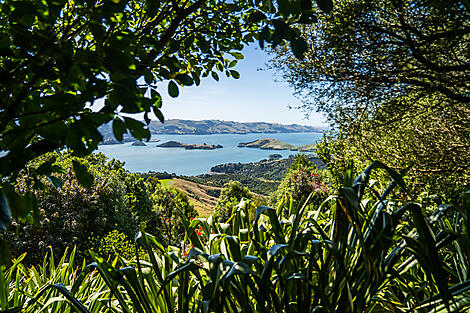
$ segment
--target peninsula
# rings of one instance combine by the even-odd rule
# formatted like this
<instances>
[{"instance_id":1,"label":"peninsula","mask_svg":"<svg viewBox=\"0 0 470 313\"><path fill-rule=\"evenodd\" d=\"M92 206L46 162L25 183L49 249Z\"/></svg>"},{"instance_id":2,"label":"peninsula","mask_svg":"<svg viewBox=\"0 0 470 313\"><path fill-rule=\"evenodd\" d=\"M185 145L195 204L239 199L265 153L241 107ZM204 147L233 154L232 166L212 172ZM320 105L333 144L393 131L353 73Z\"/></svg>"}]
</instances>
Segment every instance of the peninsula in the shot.
<instances>
[{"instance_id":1,"label":"peninsula","mask_svg":"<svg viewBox=\"0 0 470 313\"><path fill-rule=\"evenodd\" d=\"M168 148L183 148L189 150L193 150L197 149L204 150L212 150L222 148L224 147L221 145L209 145L205 143L203 144L186 144L175 141L169 141L164 143L157 145L157 147Z\"/></svg>"},{"instance_id":2,"label":"peninsula","mask_svg":"<svg viewBox=\"0 0 470 313\"><path fill-rule=\"evenodd\" d=\"M267 150L286 150L304 152L314 152L315 144L310 144L298 146L293 145L288 143L282 142L276 139L264 138L265 139L260 139L249 142L243 143L239 143L237 147L257 148Z\"/></svg>"}]
</instances>

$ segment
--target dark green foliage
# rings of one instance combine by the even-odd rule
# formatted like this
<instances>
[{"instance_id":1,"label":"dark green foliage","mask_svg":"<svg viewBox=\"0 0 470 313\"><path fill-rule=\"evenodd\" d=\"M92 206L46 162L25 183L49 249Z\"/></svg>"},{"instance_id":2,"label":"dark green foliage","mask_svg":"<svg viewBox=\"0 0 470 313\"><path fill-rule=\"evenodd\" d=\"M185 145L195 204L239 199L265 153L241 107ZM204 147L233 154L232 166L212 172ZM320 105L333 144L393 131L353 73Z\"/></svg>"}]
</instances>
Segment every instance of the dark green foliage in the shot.
<instances>
[{"instance_id":1,"label":"dark green foliage","mask_svg":"<svg viewBox=\"0 0 470 313\"><path fill-rule=\"evenodd\" d=\"M114 230L100 238L94 238L96 237L89 238L90 244L90 249L97 254L109 260L113 260L115 257L119 256L129 260L133 259L136 255L136 248L134 243L129 237L122 233L117 230ZM138 252L143 256L144 252L141 248Z\"/></svg>"},{"instance_id":2,"label":"dark green foliage","mask_svg":"<svg viewBox=\"0 0 470 313\"><path fill-rule=\"evenodd\" d=\"M147 182L149 190L151 193L150 197L153 206L153 210L150 218L146 225L145 231L156 236L161 244L165 245L181 246L184 235L184 229L182 224L180 215L184 216L188 219L197 217L197 212L191 204L190 204L187 196L178 190L169 186L164 186L157 181L153 181L149 178Z\"/></svg>"},{"instance_id":3,"label":"dark green foliage","mask_svg":"<svg viewBox=\"0 0 470 313\"><path fill-rule=\"evenodd\" d=\"M290 166L288 171L279 185L276 191L271 196L271 204L277 207L283 203L288 203L290 202L288 198L292 198L292 204L296 206L302 205L312 193L312 197L309 202L312 206L318 206L326 197L328 193L328 186L325 180L320 176L323 175L323 171L319 171L311 162L307 155L303 154L299 154L294 157L294 161Z\"/></svg>"},{"instance_id":4,"label":"dark green foliage","mask_svg":"<svg viewBox=\"0 0 470 313\"><path fill-rule=\"evenodd\" d=\"M296 156L278 160L262 160L258 162L246 163L247 164L237 163L231 163L218 165L211 168L211 171L219 173L234 174L257 178L270 181L278 181L282 180L289 167L295 162L299 155ZM309 164L313 164L320 169L324 169L325 166L321 159L313 155L305 155L301 154Z\"/></svg>"},{"instance_id":5,"label":"dark green foliage","mask_svg":"<svg viewBox=\"0 0 470 313\"><path fill-rule=\"evenodd\" d=\"M224 187L224 185L231 181L239 181L242 185L246 187L251 191L258 194L264 195L268 195L276 189L278 182L272 181L268 181L264 180L254 177L247 176L240 174L202 174L202 175L187 177L189 176L182 176L183 179L188 180L193 182L210 186L219 187ZM213 196L219 197L220 193L218 195L216 190L213 191Z\"/></svg>"},{"instance_id":6,"label":"dark green foliage","mask_svg":"<svg viewBox=\"0 0 470 313\"><path fill-rule=\"evenodd\" d=\"M232 181L225 184L221 192L220 196L214 209L213 215L215 220L223 223L227 221L232 214L232 213L243 198L247 200L254 198L248 188L244 187L240 182L236 181Z\"/></svg>"},{"instance_id":7,"label":"dark green foliage","mask_svg":"<svg viewBox=\"0 0 470 313\"><path fill-rule=\"evenodd\" d=\"M279 182L283 179L289 167L294 161L296 157L289 157L289 158L277 160L262 160L258 162L248 163L244 164L240 163L229 163L215 166L210 170L219 173L214 175L209 174L205 174L192 177L184 177L184 179L211 186L222 187L227 183L231 181L239 181L251 191L258 194L267 196L274 192L278 186ZM326 167L318 157L312 156L308 156L309 162L314 162L315 166L322 169Z\"/></svg>"},{"instance_id":8,"label":"dark green foliage","mask_svg":"<svg viewBox=\"0 0 470 313\"><path fill-rule=\"evenodd\" d=\"M146 180L147 178L152 177L159 179L171 179L175 176L166 172L156 172L150 171L146 173L140 173L140 176Z\"/></svg>"},{"instance_id":9,"label":"dark green foliage","mask_svg":"<svg viewBox=\"0 0 470 313\"><path fill-rule=\"evenodd\" d=\"M15 220L11 228L4 234L10 241L13 255L17 256L24 252L28 251L25 261L31 264L40 264L49 246L52 246L56 255L62 255L66 248L76 246L79 256L83 257L89 247L89 236L98 240L111 231L117 229L131 239L139 229L139 225L144 224L151 215L152 207L143 180L136 174L129 174L123 168L123 163L114 160L108 161L103 154L92 154L85 158L79 159L67 153L58 154L52 153L44 156L28 166L26 170L20 174L17 183L17 190L22 194L26 192L33 192L37 199L41 215L39 227ZM64 169L64 173L55 174L62 183L61 189L40 181L34 183L34 177L28 176L28 171L44 164L48 160L55 160L54 165L59 165ZM93 185L89 188L82 187L72 171L78 162L84 171L92 176ZM37 189L37 184L42 184L42 189Z\"/></svg>"},{"instance_id":10,"label":"dark green foliage","mask_svg":"<svg viewBox=\"0 0 470 313\"><path fill-rule=\"evenodd\" d=\"M301 206L290 205L291 209L285 219L280 210L265 206L254 207L250 201L242 201L233 212L228 223L216 223L213 218L189 220L181 215L181 220L186 232L183 248L162 246L152 235L138 233L137 242L144 247L150 260L129 262L117 260L111 263L93 253L94 263L82 268L80 275L71 272L71 265L61 261L56 271L63 274L47 276L48 269L40 268L44 279L37 283L37 275L24 271L22 265L17 263L9 270L3 270L0 287L0 304L4 310L32 306L37 310L46 308L54 303L63 310L68 306L84 307L94 312L108 302L115 303L117 312L284 312L434 312L439 313L466 312L470 307L467 271L469 252L468 229L462 226L468 224L468 193L464 194L460 205L425 206L392 198L390 192L398 185L406 190L398 173L379 163L373 163L354 180L349 173L344 175L348 185L341 186L337 195L318 206L311 206L308 202ZM384 192L367 199L371 172L382 169L395 179ZM56 293L42 294L38 286L44 286L44 280L65 285L62 290L70 293L69 297L52 300ZM20 267L14 284L12 273ZM255 212L253 219L249 217L250 210ZM57 268L51 264L50 273ZM33 298L40 294L42 301ZM28 280L36 283L25 284Z\"/></svg>"},{"instance_id":11,"label":"dark green foliage","mask_svg":"<svg viewBox=\"0 0 470 313\"><path fill-rule=\"evenodd\" d=\"M320 16L317 23L303 27L301 32L308 41L309 47L308 57L303 60L297 60L288 48L278 49L272 65L280 70L302 100L306 111L318 111L324 113L336 134L337 148L333 148L334 162L342 163L348 159L356 159L359 166L378 160L396 169L409 167L408 178L414 196L418 197L420 193L439 193L457 202L460 194L470 182L470 116L469 112L470 96L470 41L468 23L470 16L468 1L406 0L402 1L380 0L340 0L329 16Z\"/></svg>"},{"instance_id":12,"label":"dark green foliage","mask_svg":"<svg viewBox=\"0 0 470 313\"><path fill-rule=\"evenodd\" d=\"M176 98L180 86L199 85L204 77L211 76L218 81L218 72L225 72L237 79L239 75L232 68L242 56L240 52L246 43L255 42L262 29L274 35L261 38L261 42L276 45L289 42L298 46L302 40L295 25L302 12L288 6L280 12L271 0L230 2L198 0L182 1L155 1L149 0L97 1L39 0L25 1L8 0L0 2L0 97L2 104L0 111L0 177L5 184L0 189L0 195L8 198L9 208L2 206L1 229L11 217L35 216L35 207L30 204L27 210L15 204L18 197L8 196L6 180L14 181L17 174L32 160L48 152L65 148L72 149L74 156L83 157L95 150L103 138L97 127L111 122L114 136L120 141L127 132L140 141L150 138L149 124L152 113L163 123L162 98L157 89L164 82L168 82L168 93ZM74 167L78 180L86 187L91 187L92 179L77 162ZM249 17L254 10L267 13L266 18L253 22ZM38 177L54 173L53 168L41 173L29 173ZM145 123L129 117L142 112ZM61 185L55 176L49 176L52 185ZM91 110L101 100L99 110ZM306 9L313 16L315 8Z\"/></svg>"}]
</instances>

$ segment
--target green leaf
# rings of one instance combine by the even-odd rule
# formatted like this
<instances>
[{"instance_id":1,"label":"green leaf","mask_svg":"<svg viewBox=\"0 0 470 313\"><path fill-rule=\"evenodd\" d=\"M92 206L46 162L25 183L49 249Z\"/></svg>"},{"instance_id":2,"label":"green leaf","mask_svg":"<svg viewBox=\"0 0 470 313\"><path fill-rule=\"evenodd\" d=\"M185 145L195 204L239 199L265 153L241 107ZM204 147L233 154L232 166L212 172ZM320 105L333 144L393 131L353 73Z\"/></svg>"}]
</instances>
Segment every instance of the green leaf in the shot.
<instances>
[{"instance_id":1,"label":"green leaf","mask_svg":"<svg viewBox=\"0 0 470 313\"><path fill-rule=\"evenodd\" d=\"M11 219L11 212L8 201L6 197L2 191L0 191L0 228L4 230L6 230L6 229L10 223Z\"/></svg>"},{"instance_id":2,"label":"green leaf","mask_svg":"<svg viewBox=\"0 0 470 313\"><path fill-rule=\"evenodd\" d=\"M145 3L145 5L146 11L150 18L151 17L155 17L159 12L160 1L158 0L146 0Z\"/></svg>"},{"instance_id":3,"label":"green leaf","mask_svg":"<svg viewBox=\"0 0 470 313\"><path fill-rule=\"evenodd\" d=\"M248 19L248 22L255 23L257 23L261 21L262 20L266 19L266 15L260 11L253 11L255 12L251 13Z\"/></svg>"},{"instance_id":4,"label":"green leaf","mask_svg":"<svg viewBox=\"0 0 470 313\"><path fill-rule=\"evenodd\" d=\"M38 175L46 175L51 173L52 171L52 165L55 161L55 159L51 159L43 163L38 167L36 171Z\"/></svg>"},{"instance_id":5,"label":"green leaf","mask_svg":"<svg viewBox=\"0 0 470 313\"><path fill-rule=\"evenodd\" d=\"M93 186L94 180L94 176L89 172L87 167L81 163L75 160L72 161L72 162L75 175L78 181L82 186L86 188L90 188Z\"/></svg>"},{"instance_id":6,"label":"green leaf","mask_svg":"<svg viewBox=\"0 0 470 313\"><path fill-rule=\"evenodd\" d=\"M150 137L150 132L144 123L141 122L131 118L125 117L124 116L125 123L131 134L136 140L149 139Z\"/></svg>"},{"instance_id":7,"label":"green leaf","mask_svg":"<svg viewBox=\"0 0 470 313\"><path fill-rule=\"evenodd\" d=\"M308 46L304 39L300 38L296 38L291 41L291 48L295 56L299 59L303 59L304 55L308 50Z\"/></svg>"},{"instance_id":8,"label":"green leaf","mask_svg":"<svg viewBox=\"0 0 470 313\"><path fill-rule=\"evenodd\" d=\"M434 235L430 226L426 220L422 212L421 207L415 204L408 205L408 207L411 212L414 226L415 226L419 236L415 250L417 258L421 260L421 263L426 262L425 270L434 277L437 287L442 296L442 297L446 304L450 302L451 296L448 287L448 275L443 266L436 247L436 243ZM408 238L407 243L411 242L412 238Z\"/></svg>"},{"instance_id":9,"label":"green leaf","mask_svg":"<svg viewBox=\"0 0 470 313\"><path fill-rule=\"evenodd\" d=\"M245 275L249 274L252 275L256 275L250 267L246 264L242 262L235 262L231 267L229 271L223 277L221 280L223 282L235 275Z\"/></svg>"},{"instance_id":10,"label":"green leaf","mask_svg":"<svg viewBox=\"0 0 470 313\"><path fill-rule=\"evenodd\" d=\"M244 57L242 53L236 52L230 52L230 54L238 60L244 59Z\"/></svg>"},{"instance_id":11,"label":"green leaf","mask_svg":"<svg viewBox=\"0 0 470 313\"><path fill-rule=\"evenodd\" d=\"M148 84L152 84L154 80L154 77L151 71L150 70L146 70L144 73L144 78L146 83Z\"/></svg>"},{"instance_id":12,"label":"green leaf","mask_svg":"<svg viewBox=\"0 0 470 313\"><path fill-rule=\"evenodd\" d=\"M0 238L0 266L3 265L9 265L11 262L11 254L9 245L8 241L2 238ZM0 275L3 275L2 270L2 268L0 268ZM21 310L19 311L12 311L15 312L20 312Z\"/></svg>"},{"instance_id":13,"label":"green leaf","mask_svg":"<svg viewBox=\"0 0 470 313\"><path fill-rule=\"evenodd\" d=\"M176 76L176 80L178 80L182 85L186 86L190 86L194 84L194 82L192 78L189 75L185 74L180 74Z\"/></svg>"},{"instance_id":14,"label":"green leaf","mask_svg":"<svg viewBox=\"0 0 470 313\"><path fill-rule=\"evenodd\" d=\"M56 188L60 189L65 184L60 179L54 176L50 175L48 175L47 178L50 183Z\"/></svg>"},{"instance_id":15,"label":"green leaf","mask_svg":"<svg viewBox=\"0 0 470 313\"><path fill-rule=\"evenodd\" d=\"M174 98L178 97L179 93L178 87L176 83L174 81L170 81L168 85L168 92L170 96Z\"/></svg>"},{"instance_id":16,"label":"green leaf","mask_svg":"<svg viewBox=\"0 0 470 313\"><path fill-rule=\"evenodd\" d=\"M211 73L211 77L212 76L214 80L219 81L219 77L217 73L212 71Z\"/></svg>"},{"instance_id":17,"label":"green leaf","mask_svg":"<svg viewBox=\"0 0 470 313\"><path fill-rule=\"evenodd\" d=\"M345 197L348 201L355 209L359 210L360 208L360 200L357 195L353 188L349 187L341 187L339 190L339 194Z\"/></svg>"},{"instance_id":18,"label":"green leaf","mask_svg":"<svg viewBox=\"0 0 470 313\"><path fill-rule=\"evenodd\" d=\"M164 117L161 111L157 107L153 107L153 111L155 115L159 120L162 123L164 123Z\"/></svg>"},{"instance_id":19,"label":"green leaf","mask_svg":"<svg viewBox=\"0 0 470 313\"><path fill-rule=\"evenodd\" d=\"M232 76L233 77L236 79L239 79L240 78L240 74L236 71L234 70L230 70L230 73Z\"/></svg>"},{"instance_id":20,"label":"green leaf","mask_svg":"<svg viewBox=\"0 0 470 313\"><path fill-rule=\"evenodd\" d=\"M269 42L271 38L271 35L270 30L268 25L266 25L262 30L259 35L259 44L262 50L263 48L264 50L264 42L267 41Z\"/></svg>"},{"instance_id":21,"label":"green leaf","mask_svg":"<svg viewBox=\"0 0 470 313\"><path fill-rule=\"evenodd\" d=\"M90 313L90 312L80 301L73 297L69 291L64 285L60 283L57 283L52 285L48 284L45 285L40 289L38 294L31 300L27 302L28 306L25 310L25 311L29 311L27 309L28 308L32 306L37 302L39 301L43 294L49 292L50 289L53 289L60 293L66 300L75 307L75 309L82 313Z\"/></svg>"},{"instance_id":22,"label":"green leaf","mask_svg":"<svg viewBox=\"0 0 470 313\"><path fill-rule=\"evenodd\" d=\"M123 134L127 132L127 129L124 122L118 117L116 117L113 121L112 125L113 133L115 137L118 141L122 141L123 139Z\"/></svg>"},{"instance_id":23,"label":"green leaf","mask_svg":"<svg viewBox=\"0 0 470 313\"><path fill-rule=\"evenodd\" d=\"M153 105L157 108L161 108L162 106L162 98L159 92L158 93L155 89L151 89L151 98L154 102L155 103Z\"/></svg>"},{"instance_id":24,"label":"green leaf","mask_svg":"<svg viewBox=\"0 0 470 313\"><path fill-rule=\"evenodd\" d=\"M331 0L315 0L317 3L319 7L323 12L328 13L333 9L333 1Z\"/></svg>"},{"instance_id":25,"label":"green leaf","mask_svg":"<svg viewBox=\"0 0 470 313\"><path fill-rule=\"evenodd\" d=\"M285 242L284 234L277 215L276 210L270 207L265 206L261 205L263 206L258 206L255 212L255 218L253 224L253 228L256 228L259 220L262 214L264 214L268 216L274 231L273 233L277 243L281 243L284 244Z\"/></svg>"}]
</instances>

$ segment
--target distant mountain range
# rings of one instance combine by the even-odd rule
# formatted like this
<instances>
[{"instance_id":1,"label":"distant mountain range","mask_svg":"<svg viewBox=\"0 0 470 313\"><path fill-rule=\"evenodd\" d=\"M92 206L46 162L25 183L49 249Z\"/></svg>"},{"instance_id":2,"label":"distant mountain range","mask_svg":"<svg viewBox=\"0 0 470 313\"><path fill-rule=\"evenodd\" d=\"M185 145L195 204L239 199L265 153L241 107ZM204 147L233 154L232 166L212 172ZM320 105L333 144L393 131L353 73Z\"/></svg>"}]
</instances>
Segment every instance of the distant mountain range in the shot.
<instances>
[{"instance_id":1,"label":"distant mountain range","mask_svg":"<svg viewBox=\"0 0 470 313\"><path fill-rule=\"evenodd\" d=\"M203 120L199 121L175 119L165 120L165 124L157 121L152 121L148 127L152 135L165 134L171 134L184 135L188 134L195 135L222 134L227 134L232 133L236 134L259 133L282 133L305 132L322 132L323 128L319 127L305 126L296 124L286 125L276 123L258 122L242 122L211 120ZM114 138L111 123L99 127L99 130L103 137L103 143L106 144L120 143ZM125 136L125 141L135 141L131 136Z\"/></svg>"}]
</instances>

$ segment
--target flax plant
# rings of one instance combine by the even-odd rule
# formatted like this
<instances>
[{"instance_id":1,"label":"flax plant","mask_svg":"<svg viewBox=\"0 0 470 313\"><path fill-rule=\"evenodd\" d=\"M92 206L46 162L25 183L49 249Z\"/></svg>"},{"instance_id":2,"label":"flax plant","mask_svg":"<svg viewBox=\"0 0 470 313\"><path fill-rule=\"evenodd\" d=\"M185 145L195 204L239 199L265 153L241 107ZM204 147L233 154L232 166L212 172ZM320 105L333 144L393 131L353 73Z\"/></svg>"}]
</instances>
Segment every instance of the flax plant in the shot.
<instances>
[{"instance_id":1,"label":"flax plant","mask_svg":"<svg viewBox=\"0 0 470 313\"><path fill-rule=\"evenodd\" d=\"M161 245L153 236L140 232L135 240L146 252L145 256L136 252L136 258L130 261L119 258L110 263L92 252L94 262L77 270L63 261L57 266L44 265L48 270L42 274L22 267L19 259L9 270L3 270L0 298L2 312L38 311L53 312L123 312L127 313L180 312L426 312L463 312L470 307L469 294L468 260L470 255L468 194L461 206L440 205L436 210L395 198L393 191L401 187L401 196L406 195L406 187L401 175L376 161L354 180L349 170L342 188L318 207L309 203L314 194L301 205L297 206L292 199L285 198L276 208L261 206L255 208L250 200L243 200L235 207L227 223L217 223L213 217L189 219L180 215L186 232L181 248ZM376 192L369 180L371 172L379 169L386 171L393 180L383 193Z\"/></svg>"}]
</instances>

